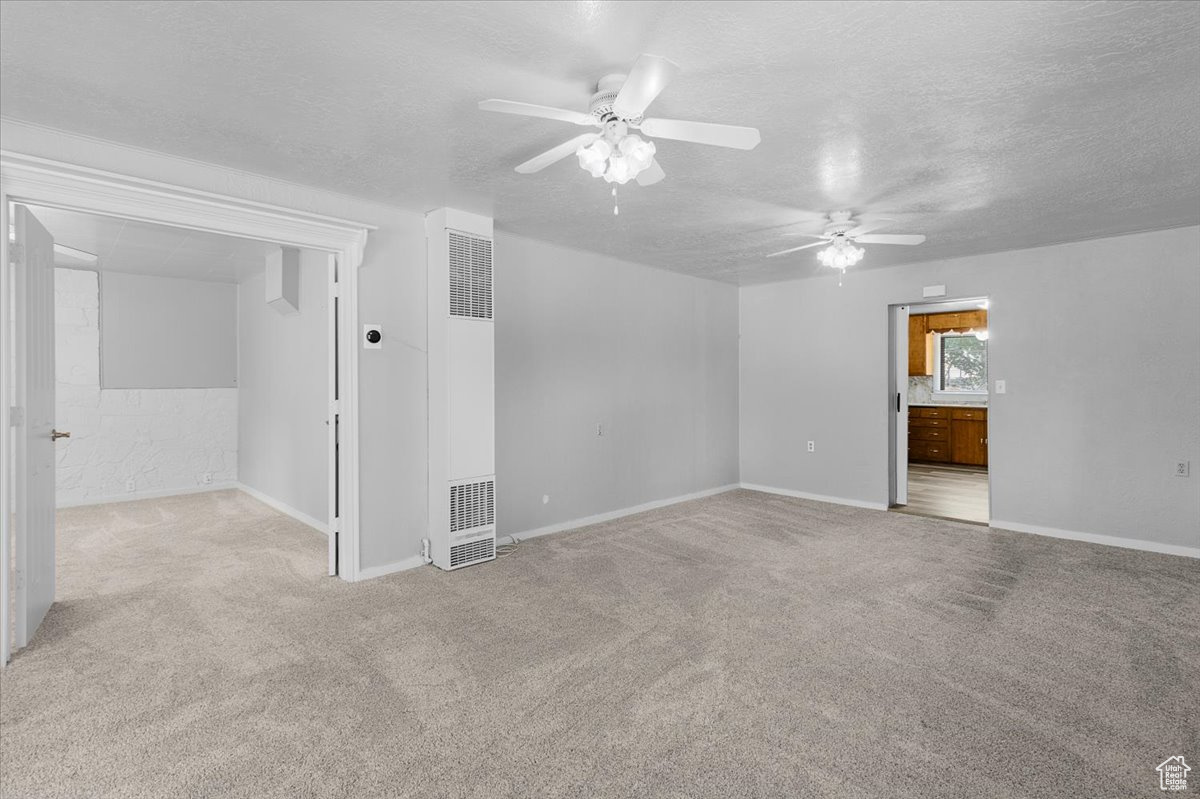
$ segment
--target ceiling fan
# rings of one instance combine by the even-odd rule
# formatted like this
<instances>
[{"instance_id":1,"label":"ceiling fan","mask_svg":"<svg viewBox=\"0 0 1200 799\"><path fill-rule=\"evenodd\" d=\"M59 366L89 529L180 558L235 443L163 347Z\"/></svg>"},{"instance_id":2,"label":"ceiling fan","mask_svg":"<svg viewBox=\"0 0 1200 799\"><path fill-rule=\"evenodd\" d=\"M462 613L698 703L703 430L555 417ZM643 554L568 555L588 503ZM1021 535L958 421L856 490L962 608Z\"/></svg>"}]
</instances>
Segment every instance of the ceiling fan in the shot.
<instances>
[{"instance_id":1,"label":"ceiling fan","mask_svg":"<svg viewBox=\"0 0 1200 799\"><path fill-rule=\"evenodd\" d=\"M829 222L821 234L794 232L785 235L803 236L818 239L814 242L772 253L766 257L776 257L813 247L829 245L816 254L823 265L843 270L858 263L866 252L856 244L882 244L915 245L923 243L927 237L921 234L889 234L872 232L893 224L895 220L878 218L869 220L855 219L850 211L829 213Z\"/></svg>"},{"instance_id":2,"label":"ceiling fan","mask_svg":"<svg viewBox=\"0 0 1200 799\"><path fill-rule=\"evenodd\" d=\"M516 172L526 174L537 172L573 154L577 156L581 166L593 176L622 185L633 179L645 187L661 181L666 175L655 158L656 144L632 132L636 130L647 136L748 150L760 143L760 132L754 128L709 123L644 117L647 107L662 91L679 70L678 65L663 57L644 54L639 57L628 75L610 74L600 79L586 112L561 109L508 100L490 99L478 103L481 110L553 119L599 130L581 134L517 166Z\"/></svg>"}]
</instances>

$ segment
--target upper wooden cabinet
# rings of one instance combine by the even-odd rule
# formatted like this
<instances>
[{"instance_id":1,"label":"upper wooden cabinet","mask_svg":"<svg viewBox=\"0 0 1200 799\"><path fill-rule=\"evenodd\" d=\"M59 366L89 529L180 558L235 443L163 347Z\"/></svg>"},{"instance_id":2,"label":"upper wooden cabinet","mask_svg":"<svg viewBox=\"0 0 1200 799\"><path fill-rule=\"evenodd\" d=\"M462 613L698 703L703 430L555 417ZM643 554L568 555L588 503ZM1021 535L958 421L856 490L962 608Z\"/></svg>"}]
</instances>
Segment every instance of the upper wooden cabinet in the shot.
<instances>
[{"instance_id":1,"label":"upper wooden cabinet","mask_svg":"<svg viewBox=\"0 0 1200 799\"><path fill-rule=\"evenodd\" d=\"M929 333L936 333L953 331L964 332L968 330L975 330L987 328L987 310L980 309L971 311L929 314L924 316L925 331Z\"/></svg>"},{"instance_id":2,"label":"upper wooden cabinet","mask_svg":"<svg viewBox=\"0 0 1200 799\"><path fill-rule=\"evenodd\" d=\"M910 315L909 320L909 376L921 376L932 375L931 339L926 330L926 316L920 315Z\"/></svg>"}]
</instances>

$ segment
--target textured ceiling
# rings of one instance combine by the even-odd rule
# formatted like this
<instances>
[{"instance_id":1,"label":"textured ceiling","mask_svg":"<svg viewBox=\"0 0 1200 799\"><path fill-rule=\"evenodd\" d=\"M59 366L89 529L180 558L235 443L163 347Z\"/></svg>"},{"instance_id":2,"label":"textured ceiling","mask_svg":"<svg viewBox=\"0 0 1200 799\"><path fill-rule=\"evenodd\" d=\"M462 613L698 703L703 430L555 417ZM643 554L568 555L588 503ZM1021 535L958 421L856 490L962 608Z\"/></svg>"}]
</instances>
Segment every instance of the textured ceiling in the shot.
<instances>
[{"instance_id":1,"label":"textured ceiling","mask_svg":"<svg viewBox=\"0 0 1200 799\"><path fill-rule=\"evenodd\" d=\"M447 204L491 215L509 232L730 282L753 283L818 273L812 250L768 261L764 255L794 244L784 230L816 229L819 213L841 209L896 218L895 232L923 232L929 240L920 247L870 246L861 268L996 251L1200 222L1200 2L688 3L18 2L0 3L0 88L5 116L249 170L422 211ZM627 68L641 51L664 55L680 63L682 72L651 108L653 115L757 126L764 141L748 153L659 140L659 155L668 179L655 186L622 188L620 217L612 217L608 187L567 160L532 176L517 175L512 166L580 132L569 124L479 112L476 101L495 97L584 110L597 77Z\"/></svg>"},{"instance_id":2,"label":"textured ceiling","mask_svg":"<svg viewBox=\"0 0 1200 799\"><path fill-rule=\"evenodd\" d=\"M87 267L108 271L222 282L237 282L264 268L266 252L273 246L262 242L104 216L33 206L31 210L59 244L98 256L98 264ZM77 266L77 262L69 257L63 265Z\"/></svg>"}]
</instances>

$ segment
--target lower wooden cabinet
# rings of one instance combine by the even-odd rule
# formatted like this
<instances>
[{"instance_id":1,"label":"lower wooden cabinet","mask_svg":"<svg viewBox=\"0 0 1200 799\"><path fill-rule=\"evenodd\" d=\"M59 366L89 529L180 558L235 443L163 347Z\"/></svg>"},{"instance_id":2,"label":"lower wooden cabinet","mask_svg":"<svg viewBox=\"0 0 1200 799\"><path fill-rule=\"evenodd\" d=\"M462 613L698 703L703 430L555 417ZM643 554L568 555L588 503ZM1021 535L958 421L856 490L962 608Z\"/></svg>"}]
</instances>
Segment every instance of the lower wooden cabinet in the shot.
<instances>
[{"instance_id":1,"label":"lower wooden cabinet","mask_svg":"<svg viewBox=\"0 0 1200 799\"><path fill-rule=\"evenodd\" d=\"M910 461L917 461L987 466L987 408L944 407L914 407L909 409L908 452Z\"/></svg>"}]
</instances>

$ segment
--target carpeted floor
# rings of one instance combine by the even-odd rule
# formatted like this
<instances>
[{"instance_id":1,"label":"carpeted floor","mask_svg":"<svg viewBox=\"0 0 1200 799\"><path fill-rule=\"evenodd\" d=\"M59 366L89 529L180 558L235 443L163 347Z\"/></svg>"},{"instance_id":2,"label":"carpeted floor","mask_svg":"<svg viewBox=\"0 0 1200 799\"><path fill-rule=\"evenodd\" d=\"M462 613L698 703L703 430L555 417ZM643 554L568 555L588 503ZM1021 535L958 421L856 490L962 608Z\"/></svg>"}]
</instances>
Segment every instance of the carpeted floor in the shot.
<instances>
[{"instance_id":1,"label":"carpeted floor","mask_svg":"<svg viewBox=\"0 0 1200 799\"><path fill-rule=\"evenodd\" d=\"M1200 562L742 491L737 491L526 543L505 560L448 574L429 567L353 586L324 576L325 541L321 536L235 491L61 511L60 597L33 643L0 676L0 794L7 799L46 797L473 797L881 797L1159 797L1156 765L1172 754L1200 760Z\"/></svg>"}]
</instances>

